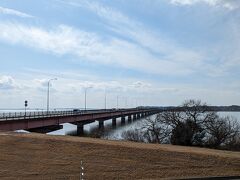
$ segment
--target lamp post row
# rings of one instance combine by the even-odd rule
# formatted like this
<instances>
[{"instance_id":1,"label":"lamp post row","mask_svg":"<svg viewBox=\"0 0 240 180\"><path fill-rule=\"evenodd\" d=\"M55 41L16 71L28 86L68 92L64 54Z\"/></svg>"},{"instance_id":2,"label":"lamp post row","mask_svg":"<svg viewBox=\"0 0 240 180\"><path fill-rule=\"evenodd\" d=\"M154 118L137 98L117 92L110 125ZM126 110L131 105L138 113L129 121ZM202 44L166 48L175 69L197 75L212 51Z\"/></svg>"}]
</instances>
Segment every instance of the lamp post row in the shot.
<instances>
[{"instance_id":1,"label":"lamp post row","mask_svg":"<svg viewBox=\"0 0 240 180\"><path fill-rule=\"evenodd\" d=\"M51 81L57 80L57 78L52 78L54 79L50 79L48 80L47 89L47 113L49 112L50 106L50 89ZM91 86L89 87L85 87L84 91L85 95L85 112L87 109L87 90L93 87L91 87ZM107 93L105 88L104 104L104 108L107 109ZM117 109L120 107L118 107L119 105L119 96L117 96ZM27 101L25 101L25 112L26 114ZM127 100L126 98L126 103L125 103L127 107Z\"/></svg>"}]
</instances>

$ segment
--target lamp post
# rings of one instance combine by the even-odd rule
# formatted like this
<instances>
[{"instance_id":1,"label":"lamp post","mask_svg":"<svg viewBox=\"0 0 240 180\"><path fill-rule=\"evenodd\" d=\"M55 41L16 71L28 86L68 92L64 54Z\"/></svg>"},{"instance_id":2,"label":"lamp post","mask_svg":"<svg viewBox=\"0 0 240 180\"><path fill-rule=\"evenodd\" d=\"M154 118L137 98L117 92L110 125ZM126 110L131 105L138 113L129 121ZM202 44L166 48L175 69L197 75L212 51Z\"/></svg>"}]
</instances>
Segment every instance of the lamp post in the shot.
<instances>
[{"instance_id":1,"label":"lamp post","mask_svg":"<svg viewBox=\"0 0 240 180\"><path fill-rule=\"evenodd\" d=\"M85 90L85 112L87 109L87 89L93 88L91 87L85 87L84 92Z\"/></svg>"},{"instance_id":2,"label":"lamp post","mask_svg":"<svg viewBox=\"0 0 240 180\"><path fill-rule=\"evenodd\" d=\"M128 108L128 97L125 97L125 108Z\"/></svg>"},{"instance_id":3,"label":"lamp post","mask_svg":"<svg viewBox=\"0 0 240 180\"><path fill-rule=\"evenodd\" d=\"M118 109L119 103L119 96L117 96L117 100L116 109Z\"/></svg>"},{"instance_id":4,"label":"lamp post","mask_svg":"<svg viewBox=\"0 0 240 180\"><path fill-rule=\"evenodd\" d=\"M56 78L48 80L48 85L47 98L47 114L49 111L49 103L50 89L50 85L51 81L56 80L58 79Z\"/></svg>"},{"instance_id":5,"label":"lamp post","mask_svg":"<svg viewBox=\"0 0 240 180\"><path fill-rule=\"evenodd\" d=\"M105 111L107 108L107 93L105 88L105 98L104 96L105 100Z\"/></svg>"}]
</instances>

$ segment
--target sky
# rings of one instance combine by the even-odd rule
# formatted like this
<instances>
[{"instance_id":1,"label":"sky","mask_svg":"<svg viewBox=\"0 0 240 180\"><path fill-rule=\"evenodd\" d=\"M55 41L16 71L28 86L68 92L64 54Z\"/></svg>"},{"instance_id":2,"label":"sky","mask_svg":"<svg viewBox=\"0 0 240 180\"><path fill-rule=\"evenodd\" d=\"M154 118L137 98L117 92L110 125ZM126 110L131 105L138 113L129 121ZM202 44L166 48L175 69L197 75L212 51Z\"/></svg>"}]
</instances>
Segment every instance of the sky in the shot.
<instances>
[{"instance_id":1,"label":"sky","mask_svg":"<svg viewBox=\"0 0 240 180\"><path fill-rule=\"evenodd\" d=\"M107 98L107 108L121 107L126 108L143 105L154 106L180 105L184 101L190 99L199 99L211 105L240 105L240 0L103 0L44 0L40 1L24 0L19 1L13 0L0 0L0 109L9 108L24 108L24 100L28 100L28 108L46 108L47 100L47 84L50 79L58 78L50 82L50 108L79 108L84 107L84 89L87 89L87 108L105 108L105 94Z\"/></svg>"}]
</instances>

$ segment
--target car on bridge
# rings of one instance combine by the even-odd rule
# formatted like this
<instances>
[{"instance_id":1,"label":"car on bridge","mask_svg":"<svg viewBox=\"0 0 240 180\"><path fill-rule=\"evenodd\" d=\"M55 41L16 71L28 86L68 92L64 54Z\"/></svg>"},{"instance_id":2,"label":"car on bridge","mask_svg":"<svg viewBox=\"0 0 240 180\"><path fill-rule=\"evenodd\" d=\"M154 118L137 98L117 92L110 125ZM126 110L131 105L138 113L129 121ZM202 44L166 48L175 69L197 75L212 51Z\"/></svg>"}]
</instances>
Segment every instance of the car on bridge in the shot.
<instances>
[{"instance_id":1,"label":"car on bridge","mask_svg":"<svg viewBox=\"0 0 240 180\"><path fill-rule=\"evenodd\" d=\"M82 112L80 109L73 109L73 113L74 113L78 114Z\"/></svg>"}]
</instances>

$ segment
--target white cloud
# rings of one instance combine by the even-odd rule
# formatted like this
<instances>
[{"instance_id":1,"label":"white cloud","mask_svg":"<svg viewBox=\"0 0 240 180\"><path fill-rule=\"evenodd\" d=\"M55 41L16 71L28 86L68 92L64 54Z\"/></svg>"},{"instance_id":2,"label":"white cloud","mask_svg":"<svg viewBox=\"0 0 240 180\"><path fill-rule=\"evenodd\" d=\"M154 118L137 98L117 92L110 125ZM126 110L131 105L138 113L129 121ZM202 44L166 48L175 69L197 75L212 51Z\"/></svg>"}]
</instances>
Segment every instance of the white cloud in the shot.
<instances>
[{"instance_id":1,"label":"white cloud","mask_svg":"<svg viewBox=\"0 0 240 180\"><path fill-rule=\"evenodd\" d=\"M211 6L216 7L223 7L227 9L232 10L236 9L240 7L240 2L237 0L172 0L170 1L172 4L181 5L193 5L199 3L205 3Z\"/></svg>"},{"instance_id":2,"label":"white cloud","mask_svg":"<svg viewBox=\"0 0 240 180\"><path fill-rule=\"evenodd\" d=\"M106 41L96 34L83 31L64 25L57 26L56 28L48 30L37 27L23 25L16 23L0 23L0 40L14 44L22 44L31 47L60 55L70 54L76 56L81 60L86 60L101 64L104 64L114 66L118 66L143 72L158 74L168 74L172 71L172 74L183 75L193 72L194 63L197 66L199 58L197 54L189 52L189 53L174 51L167 53L166 57L160 58L151 54L148 50L136 44L114 38L110 38ZM183 60L192 62L190 68L189 63L185 64ZM175 59L175 55L181 55L177 59Z\"/></svg>"},{"instance_id":3,"label":"white cloud","mask_svg":"<svg viewBox=\"0 0 240 180\"><path fill-rule=\"evenodd\" d=\"M66 94L70 94L78 92L83 92L85 88L89 88L90 86L91 90L90 91L98 93L102 93L106 91L110 93L131 92L135 93L138 92L146 92L158 90L155 83L154 87L152 84L151 84L147 82L143 82L139 80L133 79L132 80L128 79L119 79L114 81L108 80L97 79L93 80L84 78L80 78L74 79L77 77L74 75L70 77L65 77L65 74L63 77L59 77L57 81L52 81L51 85L51 89L60 93ZM26 89L38 90L42 92L46 92L47 91L47 87L48 81L52 76L51 74L51 77L41 77L34 79L18 79L19 82L21 82L21 87L25 88ZM28 76L35 76L32 74ZM64 75L64 72L60 73ZM58 76L56 74L53 76Z\"/></svg>"},{"instance_id":4,"label":"white cloud","mask_svg":"<svg viewBox=\"0 0 240 180\"><path fill-rule=\"evenodd\" d=\"M0 6L0 13L8 15L12 15L24 18L33 18L33 16L19 11L13 9L5 8Z\"/></svg>"},{"instance_id":5,"label":"white cloud","mask_svg":"<svg viewBox=\"0 0 240 180\"><path fill-rule=\"evenodd\" d=\"M138 88L144 89L148 89L152 87L151 84L140 81L137 81L133 83L129 86L133 88L137 88L140 89Z\"/></svg>"},{"instance_id":6,"label":"white cloud","mask_svg":"<svg viewBox=\"0 0 240 180\"><path fill-rule=\"evenodd\" d=\"M161 34L160 32L156 32L152 29L147 28L145 25L138 21L134 20L117 10L113 8L100 4L100 3L87 0L80 1L76 1L64 2L73 6L86 8L95 13L109 24L108 28L113 31L120 34L125 37L132 39L135 43L144 48L153 52L163 55L165 59L170 61L175 59L176 60L187 60L193 63L193 59L196 62L202 58L200 54L190 49L186 49L179 45L173 40ZM59 1L62 2L64 1Z\"/></svg>"},{"instance_id":7,"label":"white cloud","mask_svg":"<svg viewBox=\"0 0 240 180\"><path fill-rule=\"evenodd\" d=\"M132 40L136 46L132 46L129 48L125 48L125 53L119 55L122 56L128 54L128 58L132 55L129 51L137 53L147 61L151 59L148 63L153 65L149 70L153 72L159 71L159 74L166 74L170 71L172 76L180 74L188 75L195 72L210 76L223 76L229 73L234 66L239 66L239 46L238 19L234 20L227 19L233 22L227 25L226 32L219 37L218 43L210 46L207 45L197 49L185 48L183 44L179 44L174 40L167 37L159 32L155 32L155 29L150 29L140 22L133 19L113 8L99 3L88 0L72 0L64 3L77 7L86 8L96 14L102 19L109 29L122 36ZM222 7L231 10L238 9L240 6L240 1L236 0L169 0L170 3L178 5L195 5L201 3L207 4L212 7ZM217 64L212 64L210 61L215 59L219 59ZM145 61L144 65L148 70L148 65ZM121 46L128 47L125 43ZM138 58L138 56L132 56L132 58ZM130 59L123 56L122 59ZM134 47L134 50L129 50ZM142 53L143 51L149 53ZM124 63L128 65L130 63ZM64 1L58 0L62 2Z\"/></svg>"},{"instance_id":8,"label":"white cloud","mask_svg":"<svg viewBox=\"0 0 240 180\"><path fill-rule=\"evenodd\" d=\"M94 87L88 90L88 107L94 108L104 108L104 101L105 87L107 90L107 94L108 108L116 107L116 100L119 95L119 106L126 107L126 100L129 107L134 107L138 100L138 105L142 104L149 105L178 105L186 99L193 98L202 100L214 105L232 104L238 104L240 96L239 89L239 80L228 84L227 88L224 83L224 82L213 85L206 84L196 85L178 83L180 84L162 83L160 84L152 82L144 81L137 79L128 80L124 79L116 81L90 80L83 79L75 79L74 75L71 79L70 77L65 78L63 77L52 83L50 94L51 94L51 107L84 107L84 93L83 88L87 85L91 85ZM35 107L42 108L46 107L46 103L47 89L46 84L47 80L56 76L38 75L30 74L24 77L18 76L15 80L10 76L1 76L0 85L5 84L4 92L2 89L3 96L0 96L0 107L6 108L6 102L7 100L10 108L23 107L23 103L26 98L29 102L29 107L31 108ZM17 92L13 91L9 91L9 83L11 88L16 87L20 87Z\"/></svg>"},{"instance_id":9,"label":"white cloud","mask_svg":"<svg viewBox=\"0 0 240 180\"><path fill-rule=\"evenodd\" d=\"M41 87L47 87L48 83L48 79L35 79L33 82L37 85Z\"/></svg>"},{"instance_id":10,"label":"white cloud","mask_svg":"<svg viewBox=\"0 0 240 180\"><path fill-rule=\"evenodd\" d=\"M0 76L0 89L7 90L14 89L18 87L18 86L15 81L11 76Z\"/></svg>"},{"instance_id":11,"label":"white cloud","mask_svg":"<svg viewBox=\"0 0 240 180\"><path fill-rule=\"evenodd\" d=\"M47 29L34 26L29 26L17 23L0 23L0 39L9 43L16 44L23 44L26 46L52 53L59 55L69 54L78 57L79 61L87 60L95 63L118 67L119 65L121 67L154 74L171 74L171 76L182 75L188 75L195 72L199 72L207 74L211 74L215 73L214 66L205 62L207 56L193 50L184 48L172 40L164 37L160 34L150 30L140 23L131 19L125 15L109 7L102 6L102 5L95 2L85 1L77 1L77 3L69 2L73 5L89 8L92 11L97 13L102 19L106 20L112 30L133 40L131 42L117 38L110 37L106 39L101 38L101 36L97 34L84 31L65 25L61 25ZM219 72L227 68L223 67L220 67Z\"/></svg>"},{"instance_id":12,"label":"white cloud","mask_svg":"<svg viewBox=\"0 0 240 180\"><path fill-rule=\"evenodd\" d=\"M139 47L138 51L148 51L150 55L153 53L157 54L156 56L161 57L160 60L163 60L162 64L163 68L167 61L169 67L171 66L178 73L178 68L181 74L188 74L195 70L193 69L203 65L201 61L205 58L199 53L189 48L185 48L172 39L167 37L159 32L160 31L156 32L152 29L147 28L144 24L136 20L132 19L119 11L111 7L100 4L100 3L87 0L77 1L71 0L73 1L67 2L59 1L76 7L86 8L96 14L107 24L109 29L115 32L128 39L130 39ZM176 68L175 65L177 61L178 65L183 64L185 73L181 72L181 67ZM168 67L167 70L170 70ZM191 64L191 66L188 65Z\"/></svg>"}]
</instances>

